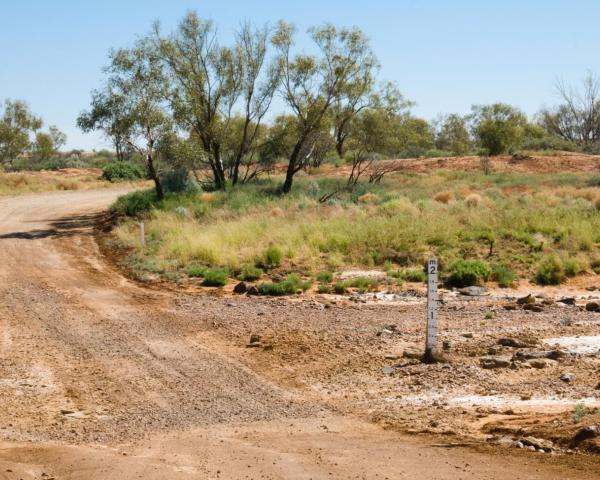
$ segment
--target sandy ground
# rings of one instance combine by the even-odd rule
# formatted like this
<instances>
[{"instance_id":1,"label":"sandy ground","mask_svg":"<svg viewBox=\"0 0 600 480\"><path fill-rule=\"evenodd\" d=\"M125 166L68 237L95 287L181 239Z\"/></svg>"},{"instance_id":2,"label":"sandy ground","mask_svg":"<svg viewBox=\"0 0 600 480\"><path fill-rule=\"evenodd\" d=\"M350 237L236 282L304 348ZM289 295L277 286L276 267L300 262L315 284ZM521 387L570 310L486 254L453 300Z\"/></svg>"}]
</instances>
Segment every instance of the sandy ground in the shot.
<instances>
[{"instance_id":1,"label":"sandy ground","mask_svg":"<svg viewBox=\"0 0 600 480\"><path fill-rule=\"evenodd\" d=\"M511 382L517 393L522 379L482 373L476 365L477 358L503 328L499 325L466 343L465 330L480 331L481 312L489 307L480 301L458 313L466 301L449 299L443 315L454 311L458 320L445 326L453 345L453 363L428 367L420 365L394 366L393 375L381 374L392 353L418 343L422 299L383 305L360 304L332 298L303 301L193 295L144 287L127 280L100 252L92 229L101 211L123 191L107 190L33 195L0 199L0 479L176 479L181 478L268 479L388 479L405 478L438 479L586 479L599 478L600 464L591 456L532 453L501 446L464 447L464 438L477 438L478 430L467 421L455 423L456 410L448 402L455 393L469 394L464 387L489 382L502 395L502 383ZM512 328L528 320L544 334L543 325L557 318L558 306L536 316L509 310L502 319ZM445 398L441 401L426 399L422 407L406 396L409 389L417 396L437 390ZM582 395L591 378L577 370L584 382L573 391L558 393L564 397ZM577 309L581 332L590 333L594 319ZM251 333L263 335L263 348L245 348ZM384 325L397 324L399 333L388 333ZM400 372L408 367L410 382ZM482 374L482 381L466 381ZM404 434L411 429L421 436ZM404 402L388 401L391 396Z\"/></svg>"}]
</instances>

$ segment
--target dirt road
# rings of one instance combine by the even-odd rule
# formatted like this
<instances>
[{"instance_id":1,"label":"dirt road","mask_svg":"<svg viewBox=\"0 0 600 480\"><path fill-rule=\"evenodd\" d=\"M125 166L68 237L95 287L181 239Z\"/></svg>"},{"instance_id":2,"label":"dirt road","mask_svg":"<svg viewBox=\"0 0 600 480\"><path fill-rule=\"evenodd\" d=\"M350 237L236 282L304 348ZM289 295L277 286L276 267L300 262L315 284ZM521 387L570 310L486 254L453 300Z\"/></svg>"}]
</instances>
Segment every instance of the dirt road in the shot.
<instances>
[{"instance_id":1,"label":"dirt road","mask_svg":"<svg viewBox=\"0 0 600 480\"><path fill-rule=\"evenodd\" d=\"M222 342L210 342L190 308L182 308L177 294L144 289L125 279L113 266L103 260L92 234L92 227L101 211L122 192L115 190L32 195L0 199L0 479L180 479L257 479L384 478L457 479L461 478L496 479L600 478L596 471L575 461L503 450L478 452L462 447L444 448L439 438L414 440L340 413L314 399L305 398L262 377L228 353Z\"/></svg>"}]
</instances>

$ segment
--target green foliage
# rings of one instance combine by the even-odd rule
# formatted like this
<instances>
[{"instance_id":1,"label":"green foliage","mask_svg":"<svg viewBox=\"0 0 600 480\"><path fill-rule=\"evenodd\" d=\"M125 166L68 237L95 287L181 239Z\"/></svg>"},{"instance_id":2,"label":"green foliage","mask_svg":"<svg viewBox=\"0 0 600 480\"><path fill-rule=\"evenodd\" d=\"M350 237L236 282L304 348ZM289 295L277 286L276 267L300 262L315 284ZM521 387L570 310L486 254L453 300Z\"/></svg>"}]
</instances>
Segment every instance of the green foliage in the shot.
<instances>
[{"instance_id":1,"label":"green foliage","mask_svg":"<svg viewBox=\"0 0 600 480\"><path fill-rule=\"evenodd\" d=\"M188 277L193 278L199 278L204 277L205 274L207 270L206 267L200 266L192 266L186 269L186 271Z\"/></svg>"},{"instance_id":2,"label":"green foliage","mask_svg":"<svg viewBox=\"0 0 600 480\"><path fill-rule=\"evenodd\" d=\"M298 275L291 274L284 281L269 283L263 283L258 286L259 295L278 296L289 295L296 294L299 290L305 291L310 288L310 282L302 281Z\"/></svg>"},{"instance_id":3,"label":"green foliage","mask_svg":"<svg viewBox=\"0 0 600 480\"><path fill-rule=\"evenodd\" d=\"M584 269L584 268L579 260L573 258L569 258L563 261L563 266L564 272L567 277L574 277L580 274Z\"/></svg>"},{"instance_id":4,"label":"green foliage","mask_svg":"<svg viewBox=\"0 0 600 480\"><path fill-rule=\"evenodd\" d=\"M240 272L239 279L242 281L255 281L261 278L263 274L263 270L257 267L250 265L245 265L242 269L241 274Z\"/></svg>"},{"instance_id":5,"label":"green foliage","mask_svg":"<svg viewBox=\"0 0 600 480\"><path fill-rule=\"evenodd\" d=\"M558 257L554 256L547 256L538 265L535 281L541 285L558 285L564 281L565 273L562 263Z\"/></svg>"},{"instance_id":6,"label":"green foliage","mask_svg":"<svg viewBox=\"0 0 600 480\"><path fill-rule=\"evenodd\" d=\"M116 214L128 216L135 216L151 209L157 200L155 192L152 190L139 190L127 194L118 198L116 202L112 205L111 210Z\"/></svg>"},{"instance_id":7,"label":"green foliage","mask_svg":"<svg viewBox=\"0 0 600 480\"><path fill-rule=\"evenodd\" d=\"M527 125L527 118L520 110L507 104L498 103L493 105L475 106L471 107L473 112L471 116L474 134L478 141L481 147L485 148L491 156L501 154L518 147L522 140L524 134L524 130Z\"/></svg>"},{"instance_id":8,"label":"green foliage","mask_svg":"<svg viewBox=\"0 0 600 480\"><path fill-rule=\"evenodd\" d=\"M583 403L577 403L574 407L572 417L572 419L574 423L578 423L582 421L584 417L588 414L588 410L585 404Z\"/></svg>"},{"instance_id":9,"label":"green foliage","mask_svg":"<svg viewBox=\"0 0 600 480\"><path fill-rule=\"evenodd\" d=\"M490 320L494 318L493 312L488 310L489 311L486 311L484 315L484 319L489 320Z\"/></svg>"},{"instance_id":10,"label":"green foliage","mask_svg":"<svg viewBox=\"0 0 600 480\"><path fill-rule=\"evenodd\" d=\"M442 119L437 132L435 142L437 149L449 151L455 155L464 155L470 150L470 139L465 117L455 114L451 114Z\"/></svg>"},{"instance_id":11,"label":"green foliage","mask_svg":"<svg viewBox=\"0 0 600 480\"><path fill-rule=\"evenodd\" d=\"M229 275L228 271L221 269L208 269L204 271L203 277L204 279L202 285L206 286L215 287L221 287L226 285Z\"/></svg>"},{"instance_id":12,"label":"green foliage","mask_svg":"<svg viewBox=\"0 0 600 480\"><path fill-rule=\"evenodd\" d=\"M319 294L329 294L331 291L330 287L326 284L321 284L319 285L317 290Z\"/></svg>"},{"instance_id":13,"label":"green foliage","mask_svg":"<svg viewBox=\"0 0 600 480\"><path fill-rule=\"evenodd\" d=\"M333 287L336 294L343 294L347 292L347 290L346 286L344 282L336 282Z\"/></svg>"},{"instance_id":14,"label":"green foliage","mask_svg":"<svg viewBox=\"0 0 600 480\"><path fill-rule=\"evenodd\" d=\"M141 179L145 177L145 173L142 167L134 163L123 161L115 161L105 165L102 170L102 178L108 181L114 182L119 181L129 181Z\"/></svg>"},{"instance_id":15,"label":"green foliage","mask_svg":"<svg viewBox=\"0 0 600 480\"><path fill-rule=\"evenodd\" d=\"M487 280L491 273L490 267L486 262L479 260L469 260L461 259L450 265L449 271L449 275L446 280L447 285L455 287L463 287L481 284Z\"/></svg>"},{"instance_id":16,"label":"green foliage","mask_svg":"<svg viewBox=\"0 0 600 480\"><path fill-rule=\"evenodd\" d=\"M283 255L282 251L275 245L270 245L264 252L261 259L259 261L260 266L266 269L271 269L276 268L280 266L282 261Z\"/></svg>"},{"instance_id":17,"label":"green foliage","mask_svg":"<svg viewBox=\"0 0 600 480\"><path fill-rule=\"evenodd\" d=\"M179 167L168 171L161 176L161 182L166 192L175 193L179 193L191 190L193 183L190 181L188 169L184 167Z\"/></svg>"},{"instance_id":18,"label":"green foliage","mask_svg":"<svg viewBox=\"0 0 600 480\"><path fill-rule=\"evenodd\" d=\"M600 258L598 258L593 260L592 260L590 265L592 269L595 273L600 275Z\"/></svg>"},{"instance_id":19,"label":"green foliage","mask_svg":"<svg viewBox=\"0 0 600 480\"><path fill-rule=\"evenodd\" d=\"M492 272L492 279L498 283L501 288L508 288L513 285L517 278L515 274L510 268L503 264L498 264L493 267Z\"/></svg>"},{"instance_id":20,"label":"green foliage","mask_svg":"<svg viewBox=\"0 0 600 480\"><path fill-rule=\"evenodd\" d=\"M416 268L412 269L406 269L401 272L400 278L406 281L410 282L414 282L423 283L427 282L427 276L425 272L422 268Z\"/></svg>"},{"instance_id":21,"label":"green foliage","mask_svg":"<svg viewBox=\"0 0 600 480\"><path fill-rule=\"evenodd\" d=\"M18 100L13 101L7 98L4 103L0 120L0 164L5 163L9 164L28 149L31 143L31 135L42 127L42 120L32 114L28 106L25 102Z\"/></svg>"},{"instance_id":22,"label":"green foliage","mask_svg":"<svg viewBox=\"0 0 600 480\"><path fill-rule=\"evenodd\" d=\"M316 277L317 282L322 283L330 283L333 279L333 273L328 271L322 271L317 274Z\"/></svg>"}]
</instances>

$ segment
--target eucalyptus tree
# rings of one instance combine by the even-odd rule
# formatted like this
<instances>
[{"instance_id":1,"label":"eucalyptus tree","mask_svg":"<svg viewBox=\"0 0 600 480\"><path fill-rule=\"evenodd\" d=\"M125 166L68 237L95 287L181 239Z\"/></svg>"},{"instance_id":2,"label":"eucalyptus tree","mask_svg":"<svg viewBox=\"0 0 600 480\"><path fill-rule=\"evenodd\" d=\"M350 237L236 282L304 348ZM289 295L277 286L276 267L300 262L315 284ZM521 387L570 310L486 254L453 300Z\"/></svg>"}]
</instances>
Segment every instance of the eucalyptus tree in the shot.
<instances>
[{"instance_id":1,"label":"eucalyptus tree","mask_svg":"<svg viewBox=\"0 0 600 480\"><path fill-rule=\"evenodd\" d=\"M149 38L142 38L136 42L132 48L124 48L113 51L110 55L110 63L106 70L109 76L107 84L112 97L111 105L118 104L121 112L123 121L130 127L128 131L129 135L126 140L127 144L144 158L148 175L154 182L157 198L163 199L164 193L157 167L156 147L163 137L171 133L171 122L165 105L166 91L166 81L160 56L153 43Z\"/></svg>"},{"instance_id":2,"label":"eucalyptus tree","mask_svg":"<svg viewBox=\"0 0 600 480\"><path fill-rule=\"evenodd\" d=\"M173 85L170 95L174 118L181 129L190 132L190 137L200 141L217 188L224 188L229 179L233 185L240 181L240 167L253 153L257 146L263 121L273 98L278 82L278 71L275 64L269 63L267 51L268 29L254 29L248 24L244 24L237 33L233 46L221 46L218 41L214 24L199 18L195 12L189 12L172 35L163 38L157 25L155 29L155 38ZM235 133L235 141L230 141Z\"/></svg>"},{"instance_id":3,"label":"eucalyptus tree","mask_svg":"<svg viewBox=\"0 0 600 480\"><path fill-rule=\"evenodd\" d=\"M125 98L117 92L113 91L108 85L104 89L92 91L91 109L80 114L77 120L77 124L80 129L85 132L89 132L95 130L101 130L104 134L113 144L118 160L123 161L132 135L132 119L127 109L127 103Z\"/></svg>"},{"instance_id":4,"label":"eucalyptus tree","mask_svg":"<svg viewBox=\"0 0 600 480\"><path fill-rule=\"evenodd\" d=\"M322 153L317 147L322 139L320 134L332 124L333 106L338 102L340 112L346 107L355 112L361 102L370 91L371 79L377 64L366 37L359 29L339 29L329 24L316 28L310 28L309 33L317 48L318 54L293 53L295 28L284 21L280 22L272 40L278 51L278 57L282 78L280 90L283 97L295 119L295 134L294 145L289 156L285 180L282 186L282 192L287 193L292 189L294 175L314 161L314 157Z\"/></svg>"},{"instance_id":5,"label":"eucalyptus tree","mask_svg":"<svg viewBox=\"0 0 600 480\"><path fill-rule=\"evenodd\" d=\"M31 112L29 107L24 101L6 99L4 104L0 118L0 163L9 163L29 149L31 145L31 135L38 131L42 126L42 120Z\"/></svg>"}]
</instances>

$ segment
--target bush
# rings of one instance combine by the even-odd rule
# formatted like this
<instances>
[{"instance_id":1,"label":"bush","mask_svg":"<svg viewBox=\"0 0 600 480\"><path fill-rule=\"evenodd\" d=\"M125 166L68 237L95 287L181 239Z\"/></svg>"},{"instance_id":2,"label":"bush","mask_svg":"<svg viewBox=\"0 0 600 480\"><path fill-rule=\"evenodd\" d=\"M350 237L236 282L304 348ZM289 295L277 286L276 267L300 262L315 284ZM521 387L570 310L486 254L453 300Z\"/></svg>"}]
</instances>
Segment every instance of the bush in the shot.
<instances>
[{"instance_id":1,"label":"bush","mask_svg":"<svg viewBox=\"0 0 600 480\"><path fill-rule=\"evenodd\" d=\"M188 277L193 278L197 278L204 277L204 276L206 272L206 268L201 266L190 266L186 271Z\"/></svg>"},{"instance_id":2,"label":"bush","mask_svg":"<svg viewBox=\"0 0 600 480\"><path fill-rule=\"evenodd\" d=\"M591 263L591 265L590 265L592 269L595 273L600 275L600 259L594 259Z\"/></svg>"},{"instance_id":3,"label":"bush","mask_svg":"<svg viewBox=\"0 0 600 480\"><path fill-rule=\"evenodd\" d=\"M291 274L284 280L280 282L266 283L261 284L257 287L260 295L276 296L291 295L296 293L300 290L305 291L310 287L310 282L302 281L297 275Z\"/></svg>"},{"instance_id":4,"label":"bush","mask_svg":"<svg viewBox=\"0 0 600 480\"><path fill-rule=\"evenodd\" d=\"M243 267L239 277L240 281L255 281L261 278L263 271L262 269L249 265Z\"/></svg>"},{"instance_id":5,"label":"bush","mask_svg":"<svg viewBox=\"0 0 600 480\"><path fill-rule=\"evenodd\" d=\"M110 182L141 179L145 177L145 173L142 167L136 164L130 162L120 161L115 161L105 165L102 170L102 178Z\"/></svg>"},{"instance_id":6,"label":"bush","mask_svg":"<svg viewBox=\"0 0 600 480\"><path fill-rule=\"evenodd\" d=\"M205 270L204 275L203 273L204 280L201 284L205 286L216 287L221 287L227 284L228 277L229 273L225 270L219 269L213 269L211 270Z\"/></svg>"},{"instance_id":7,"label":"bush","mask_svg":"<svg viewBox=\"0 0 600 480\"><path fill-rule=\"evenodd\" d=\"M116 202L112 205L111 210L119 215L134 216L150 209L156 200L155 190L144 190L132 192L118 198Z\"/></svg>"},{"instance_id":8,"label":"bush","mask_svg":"<svg viewBox=\"0 0 600 480\"><path fill-rule=\"evenodd\" d=\"M263 254L262 258L260 261L260 265L265 268L270 269L280 267L283 255L280 249L276 246L272 245L267 248Z\"/></svg>"},{"instance_id":9,"label":"bush","mask_svg":"<svg viewBox=\"0 0 600 480\"><path fill-rule=\"evenodd\" d=\"M506 266L501 264L493 267L492 273L492 279L498 283L501 288L508 288L512 286L516 280L516 276L513 271Z\"/></svg>"},{"instance_id":10,"label":"bush","mask_svg":"<svg viewBox=\"0 0 600 480\"><path fill-rule=\"evenodd\" d=\"M347 292L347 290L346 286L344 282L338 282L333 286L335 293L336 293L341 295Z\"/></svg>"},{"instance_id":11,"label":"bush","mask_svg":"<svg viewBox=\"0 0 600 480\"><path fill-rule=\"evenodd\" d=\"M316 276L316 280L320 283L330 283L333 279L333 273L326 271L322 271L324 272L319 272Z\"/></svg>"},{"instance_id":12,"label":"bush","mask_svg":"<svg viewBox=\"0 0 600 480\"><path fill-rule=\"evenodd\" d=\"M423 269L416 268L414 269L407 269L402 272L400 278L406 281L410 282L414 282L423 283L427 282L427 275Z\"/></svg>"},{"instance_id":13,"label":"bush","mask_svg":"<svg viewBox=\"0 0 600 480\"><path fill-rule=\"evenodd\" d=\"M320 284L318 287L318 293L321 294L326 294L330 293L331 290L329 286L325 284Z\"/></svg>"},{"instance_id":14,"label":"bush","mask_svg":"<svg viewBox=\"0 0 600 480\"><path fill-rule=\"evenodd\" d=\"M189 172L185 167L180 167L164 173L161 177L162 184L166 192L177 193L185 192L193 189L195 184L189 180Z\"/></svg>"},{"instance_id":15,"label":"bush","mask_svg":"<svg viewBox=\"0 0 600 480\"><path fill-rule=\"evenodd\" d=\"M479 260L466 260L462 259L455 262L449 267L449 275L445 282L450 286L459 287L470 286L480 284L488 279L491 273L490 267L486 262Z\"/></svg>"},{"instance_id":16,"label":"bush","mask_svg":"<svg viewBox=\"0 0 600 480\"><path fill-rule=\"evenodd\" d=\"M554 256L550 256L543 259L539 264L535 278L536 282L541 285L557 285L563 282L565 274L563 266L559 259Z\"/></svg>"},{"instance_id":17,"label":"bush","mask_svg":"<svg viewBox=\"0 0 600 480\"><path fill-rule=\"evenodd\" d=\"M584 269L580 262L575 259L568 259L563 262L563 266L564 272L567 277L574 277L581 273Z\"/></svg>"}]
</instances>

